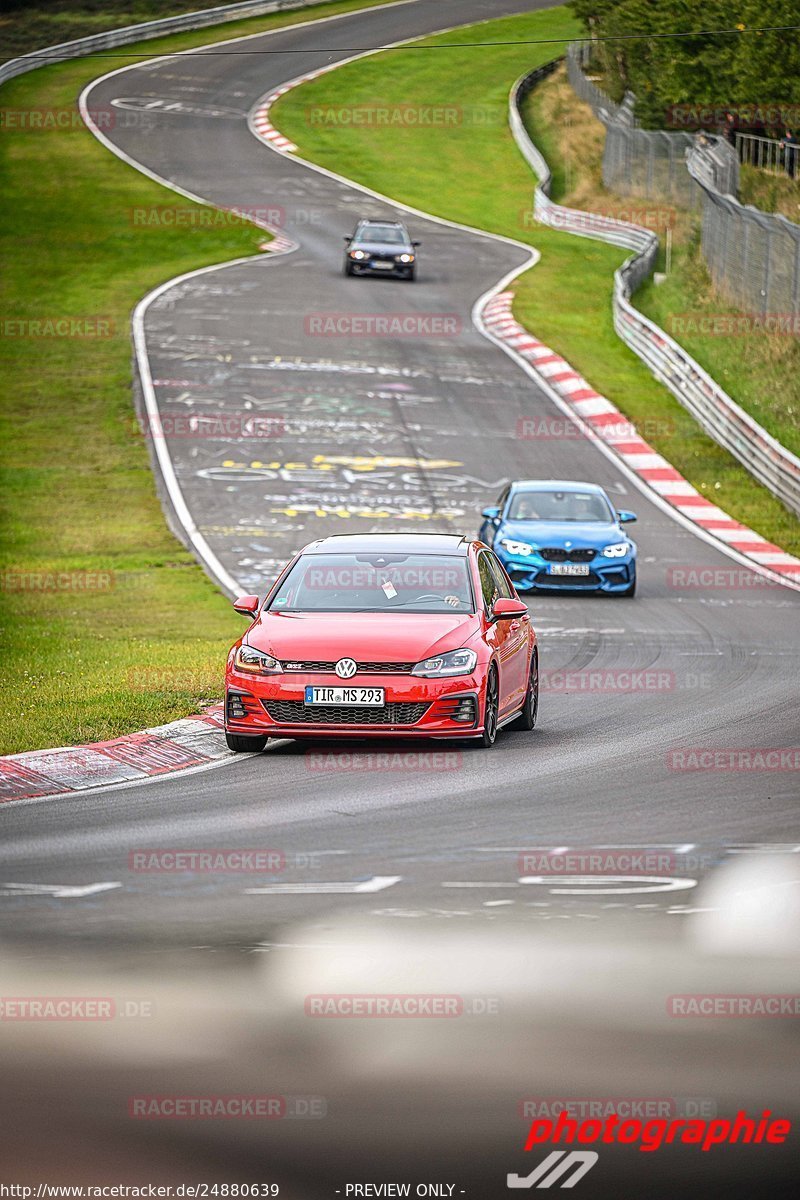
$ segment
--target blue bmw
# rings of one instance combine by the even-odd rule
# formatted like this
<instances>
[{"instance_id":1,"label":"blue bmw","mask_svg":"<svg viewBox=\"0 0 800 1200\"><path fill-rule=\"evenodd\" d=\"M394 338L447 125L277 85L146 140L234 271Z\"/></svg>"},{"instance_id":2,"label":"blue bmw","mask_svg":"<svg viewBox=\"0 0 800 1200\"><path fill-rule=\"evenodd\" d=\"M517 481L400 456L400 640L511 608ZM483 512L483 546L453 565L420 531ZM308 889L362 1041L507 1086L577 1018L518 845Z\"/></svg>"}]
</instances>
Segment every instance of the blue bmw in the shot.
<instances>
[{"instance_id":1,"label":"blue bmw","mask_svg":"<svg viewBox=\"0 0 800 1200\"><path fill-rule=\"evenodd\" d=\"M505 487L494 506L484 509L479 537L496 552L518 591L549 590L588 590L633 597L636 587L636 545L623 530L623 524L637 520L634 513L614 509L605 491L597 485L581 482L553 480L515 481Z\"/></svg>"}]
</instances>

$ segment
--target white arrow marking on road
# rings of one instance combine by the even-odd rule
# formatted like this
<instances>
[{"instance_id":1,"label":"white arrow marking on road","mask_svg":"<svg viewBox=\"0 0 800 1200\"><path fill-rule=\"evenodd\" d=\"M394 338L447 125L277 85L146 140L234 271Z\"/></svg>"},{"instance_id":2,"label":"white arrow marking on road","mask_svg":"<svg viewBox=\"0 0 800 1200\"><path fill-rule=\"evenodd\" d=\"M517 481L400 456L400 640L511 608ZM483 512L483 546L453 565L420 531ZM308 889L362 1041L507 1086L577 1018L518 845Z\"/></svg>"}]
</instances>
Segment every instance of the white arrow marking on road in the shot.
<instances>
[{"instance_id":1,"label":"white arrow marking on road","mask_svg":"<svg viewBox=\"0 0 800 1200\"><path fill-rule=\"evenodd\" d=\"M358 882L312 883L294 883L276 884L268 887L245 889L245 894L261 895L270 894L356 894L375 893L386 889L401 881L401 876L374 876L369 879Z\"/></svg>"},{"instance_id":2,"label":"white arrow marking on road","mask_svg":"<svg viewBox=\"0 0 800 1200\"><path fill-rule=\"evenodd\" d=\"M4 883L0 896L51 896L57 898L79 898L122 887L121 882L102 882L88 885L51 885L24 883Z\"/></svg>"}]
</instances>

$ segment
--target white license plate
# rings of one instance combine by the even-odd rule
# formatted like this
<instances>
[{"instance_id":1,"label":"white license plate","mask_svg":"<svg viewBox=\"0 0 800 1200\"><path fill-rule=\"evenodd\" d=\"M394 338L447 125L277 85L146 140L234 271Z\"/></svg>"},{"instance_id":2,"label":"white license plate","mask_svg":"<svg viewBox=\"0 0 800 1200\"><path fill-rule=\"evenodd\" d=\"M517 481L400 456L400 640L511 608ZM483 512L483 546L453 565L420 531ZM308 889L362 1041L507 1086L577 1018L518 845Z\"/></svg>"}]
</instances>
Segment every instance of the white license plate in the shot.
<instances>
[{"instance_id":1,"label":"white license plate","mask_svg":"<svg viewBox=\"0 0 800 1200\"><path fill-rule=\"evenodd\" d=\"M386 270L393 268L395 264L391 262L385 262L372 260L371 267L375 269Z\"/></svg>"},{"instance_id":2,"label":"white license plate","mask_svg":"<svg viewBox=\"0 0 800 1200\"><path fill-rule=\"evenodd\" d=\"M383 707L385 703L385 689L381 688L361 687L332 687L307 685L304 690L304 701L306 705L354 706Z\"/></svg>"},{"instance_id":3,"label":"white license plate","mask_svg":"<svg viewBox=\"0 0 800 1200\"><path fill-rule=\"evenodd\" d=\"M553 563L549 565L549 573L554 575L567 576L588 576L590 567L586 564L564 563Z\"/></svg>"}]
</instances>

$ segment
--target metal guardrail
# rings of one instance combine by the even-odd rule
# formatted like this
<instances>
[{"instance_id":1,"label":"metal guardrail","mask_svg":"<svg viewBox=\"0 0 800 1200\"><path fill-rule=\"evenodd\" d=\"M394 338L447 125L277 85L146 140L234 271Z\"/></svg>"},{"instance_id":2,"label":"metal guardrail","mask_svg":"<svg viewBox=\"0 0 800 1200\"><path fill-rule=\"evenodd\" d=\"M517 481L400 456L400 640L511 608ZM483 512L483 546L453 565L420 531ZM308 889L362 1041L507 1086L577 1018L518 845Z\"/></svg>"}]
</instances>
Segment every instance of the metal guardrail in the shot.
<instances>
[{"instance_id":1,"label":"metal guardrail","mask_svg":"<svg viewBox=\"0 0 800 1200\"><path fill-rule=\"evenodd\" d=\"M631 224L559 205L550 200L551 174L549 166L526 132L520 109L521 101L539 81L552 72L562 60L556 60L525 75L512 87L509 103L509 123L518 146L539 180L534 191L534 215L542 224L581 236L614 244L635 251L614 274L613 311L615 331L691 414L706 433L736 457L748 471L790 509L800 516L800 460L751 418L682 347L630 303L630 296L655 267L659 241L653 232Z\"/></svg>"},{"instance_id":2,"label":"metal guardrail","mask_svg":"<svg viewBox=\"0 0 800 1200\"><path fill-rule=\"evenodd\" d=\"M792 145L787 146L782 140L757 135L737 132L735 136L735 144L738 158L741 163L755 167L768 173L782 175L786 174L793 178L800 173L800 146Z\"/></svg>"},{"instance_id":3,"label":"metal guardrail","mask_svg":"<svg viewBox=\"0 0 800 1200\"><path fill-rule=\"evenodd\" d=\"M99 51L180 31L197 29L226 22L280 11L306 7L320 0L245 0L245 2L211 8L116 29L44 48L10 60L0 66L0 84L39 67L80 57Z\"/></svg>"}]
</instances>

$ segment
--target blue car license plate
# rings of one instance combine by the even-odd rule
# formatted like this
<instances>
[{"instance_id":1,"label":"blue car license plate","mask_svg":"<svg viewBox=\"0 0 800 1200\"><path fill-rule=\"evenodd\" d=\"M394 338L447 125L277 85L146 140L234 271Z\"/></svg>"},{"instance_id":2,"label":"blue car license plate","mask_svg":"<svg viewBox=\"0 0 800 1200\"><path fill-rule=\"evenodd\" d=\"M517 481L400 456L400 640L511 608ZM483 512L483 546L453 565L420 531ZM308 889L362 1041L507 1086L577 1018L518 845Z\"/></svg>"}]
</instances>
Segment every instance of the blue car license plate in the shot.
<instances>
[{"instance_id":1,"label":"blue car license plate","mask_svg":"<svg viewBox=\"0 0 800 1200\"><path fill-rule=\"evenodd\" d=\"M565 563L552 563L548 566L550 575L569 576L585 576L589 574L589 567L587 564Z\"/></svg>"}]
</instances>

